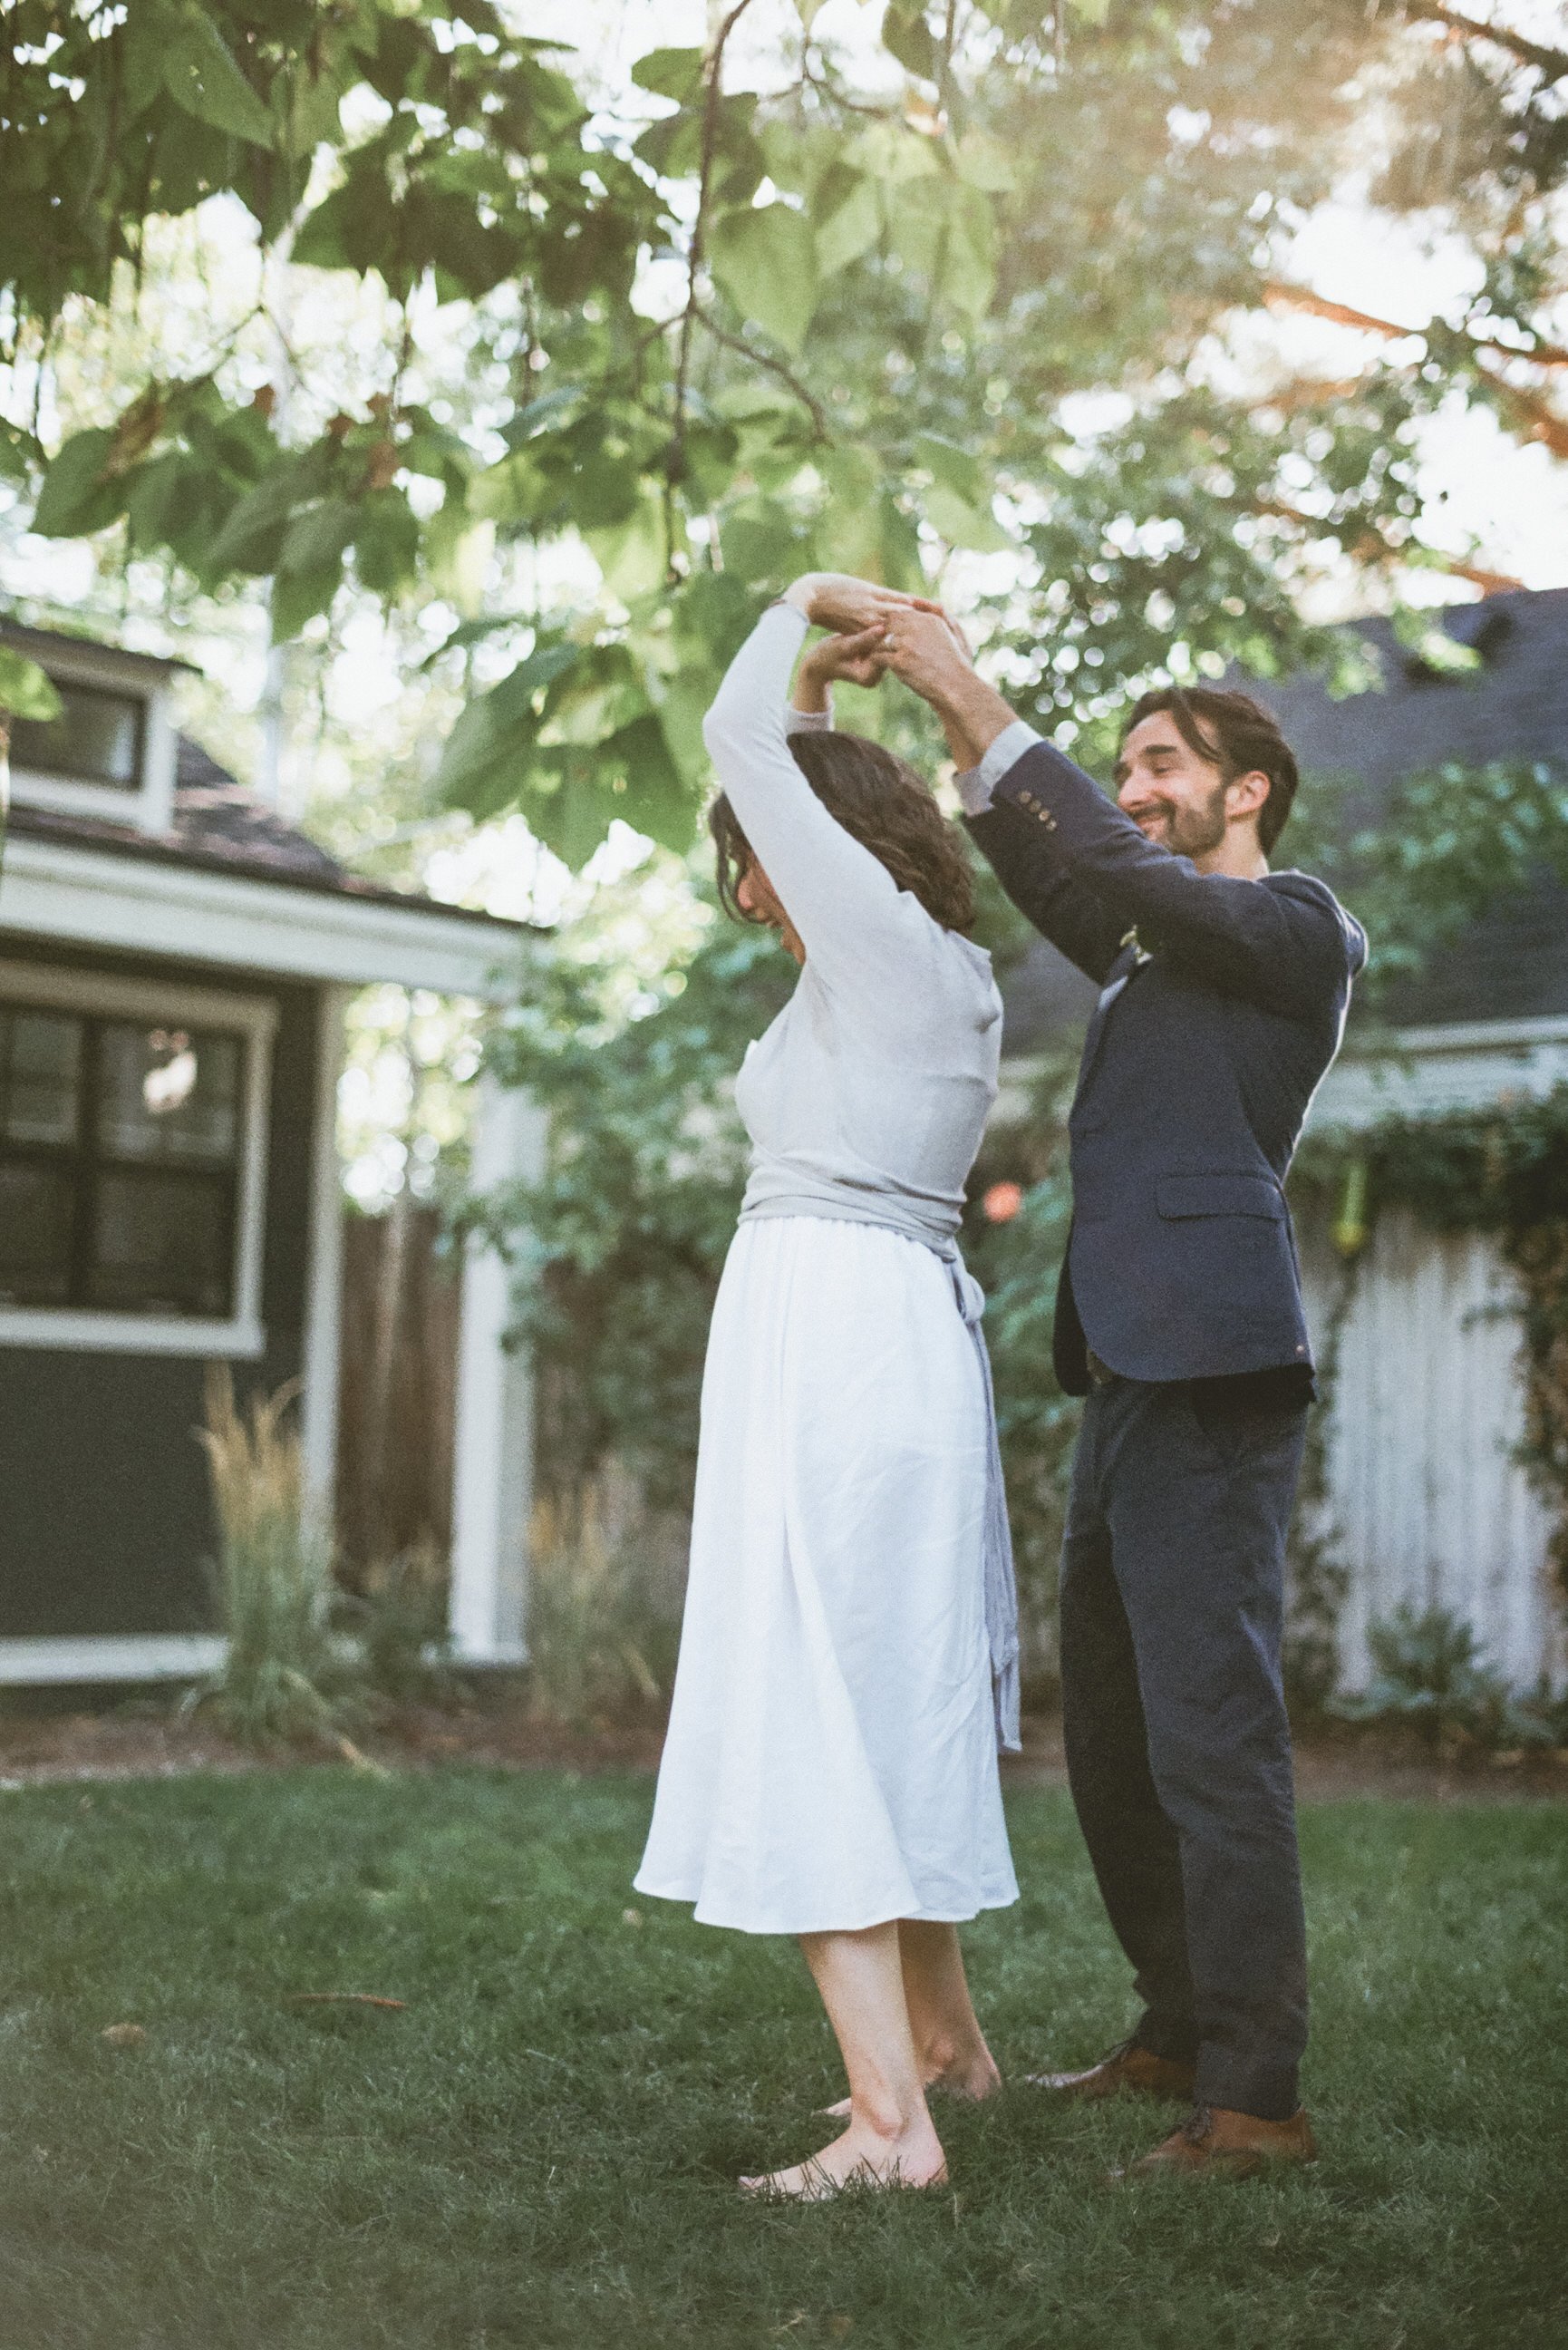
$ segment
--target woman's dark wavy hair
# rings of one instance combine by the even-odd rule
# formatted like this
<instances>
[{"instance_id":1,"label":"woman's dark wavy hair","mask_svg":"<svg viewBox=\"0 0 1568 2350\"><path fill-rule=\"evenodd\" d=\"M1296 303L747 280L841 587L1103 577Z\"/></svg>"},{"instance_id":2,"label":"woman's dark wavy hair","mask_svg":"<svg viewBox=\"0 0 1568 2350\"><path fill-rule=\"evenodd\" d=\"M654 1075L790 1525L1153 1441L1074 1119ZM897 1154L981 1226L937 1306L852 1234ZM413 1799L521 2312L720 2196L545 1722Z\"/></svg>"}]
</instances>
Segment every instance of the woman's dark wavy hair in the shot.
<instances>
[{"instance_id":1,"label":"woman's dark wavy hair","mask_svg":"<svg viewBox=\"0 0 1568 2350\"><path fill-rule=\"evenodd\" d=\"M882 863L899 889L909 890L940 925L953 931L968 931L975 918L971 872L956 831L943 816L929 787L909 764L873 741L850 733L825 730L791 736L790 748L815 795L836 821ZM737 886L754 859L752 847L726 795L721 794L710 809L709 823L716 850L718 889L722 902L734 919L751 920L738 901Z\"/></svg>"}]
</instances>

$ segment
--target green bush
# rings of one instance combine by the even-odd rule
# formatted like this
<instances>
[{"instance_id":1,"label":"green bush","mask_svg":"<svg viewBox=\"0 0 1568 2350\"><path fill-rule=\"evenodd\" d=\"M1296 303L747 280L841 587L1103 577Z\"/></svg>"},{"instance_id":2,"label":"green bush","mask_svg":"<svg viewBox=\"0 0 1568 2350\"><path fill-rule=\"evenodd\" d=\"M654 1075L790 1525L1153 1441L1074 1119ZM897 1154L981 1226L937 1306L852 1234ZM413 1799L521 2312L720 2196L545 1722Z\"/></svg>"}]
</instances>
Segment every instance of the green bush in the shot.
<instances>
[{"instance_id":1,"label":"green bush","mask_svg":"<svg viewBox=\"0 0 1568 2350\"><path fill-rule=\"evenodd\" d=\"M1331 1700L1329 1711L1348 1721L1412 1725L1430 1744L1472 1743L1485 1749L1552 1745L1558 1735L1557 1710L1547 1700L1516 1700L1503 1677L1486 1663L1472 1627L1439 1607L1419 1611L1402 1604L1389 1617L1373 1621L1366 1638L1376 1673L1365 1691Z\"/></svg>"},{"instance_id":2,"label":"green bush","mask_svg":"<svg viewBox=\"0 0 1568 2350\"><path fill-rule=\"evenodd\" d=\"M204 1425L196 1432L206 1452L220 1537L213 1580L225 1657L215 1676L189 1694L187 1707L209 1706L229 1733L252 1744L288 1742L338 1730L362 1702L362 1673L353 1651L334 1634L334 1546L330 1530L311 1507L305 1488L299 1435L290 1418L298 1382L254 1397L244 1412L237 1406L227 1366L212 1366L207 1376Z\"/></svg>"},{"instance_id":3,"label":"green bush","mask_svg":"<svg viewBox=\"0 0 1568 2350\"><path fill-rule=\"evenodd\" d=\"M530 1706L540 1717L573 1727L597 1726L668 1705L673 1684L680 1615L679 1579L661 1573L645 1525L617 1526L604 1480L586 1483L574 1497L543 1499L535 1508L531 1531L527 1633Z\"/></svg>"},{"instance_id":4,"label":"green bush","mask_svg":"<svg viewBox=\"0 0 1568 2350\"><path fill-rule=\"evenodd\" d=\"M353 1639L369 1689L380 1698L395 1702L454 1703L462 1685L452 1659L449 1618L450 1576L445 1560L430 1545L418 1545L374 1565L363 1574L358 1592L339 1595L332 1617Z\"/></svg>"}]
</instances>

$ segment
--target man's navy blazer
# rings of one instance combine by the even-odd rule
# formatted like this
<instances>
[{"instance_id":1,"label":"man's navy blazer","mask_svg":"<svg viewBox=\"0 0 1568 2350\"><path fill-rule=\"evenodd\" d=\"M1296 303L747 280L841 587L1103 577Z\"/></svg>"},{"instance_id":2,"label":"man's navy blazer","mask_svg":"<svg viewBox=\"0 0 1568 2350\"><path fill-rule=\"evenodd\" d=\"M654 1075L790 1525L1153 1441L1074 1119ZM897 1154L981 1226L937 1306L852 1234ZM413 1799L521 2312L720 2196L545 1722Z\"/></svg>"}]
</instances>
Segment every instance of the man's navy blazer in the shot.
<instances>
[{"instance_id":1,"label":"man's navy blazer","mask_svg":"<svg viewBox=\"0 0 1568 2350\"><path fill-rule=\"evenodd\" d=\"M1037 743L1015 761L969 827L1010 897L1033 926L1100 985L1069 1121L1074 1217L1056 1309L1055 1369L1067 1393L1087 1391L1085 1345L1114 1372L1140 1381L1165 1382L1312 1365L1295 1243L1282 1185L1312 1097L1341 1043L1352 982L1366 962L1366 936L1320 880L1291 870L1251 880L1198 873L1189 861L1151 843L1085 773L1048 743Z\"/></svg>"}]
</instances>

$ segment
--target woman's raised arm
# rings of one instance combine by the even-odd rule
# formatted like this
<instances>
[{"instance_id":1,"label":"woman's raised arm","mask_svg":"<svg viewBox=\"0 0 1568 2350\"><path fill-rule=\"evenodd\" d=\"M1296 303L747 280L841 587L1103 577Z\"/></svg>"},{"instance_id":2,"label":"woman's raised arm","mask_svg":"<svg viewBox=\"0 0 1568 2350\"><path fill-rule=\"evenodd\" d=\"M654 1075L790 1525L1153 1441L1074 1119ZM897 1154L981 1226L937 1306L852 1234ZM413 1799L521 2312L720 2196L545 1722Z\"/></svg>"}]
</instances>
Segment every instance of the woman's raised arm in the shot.
<instances>
[{"instance_id":1,"label":"woman's raised arm","mask_svg":"<svg viewBox=\"0 0 1568 2350\"><path fill-rule=\"evenodd\" d=\"M751 846L810 956L826 970L862 963L868 951L885 951L899 920L897 886L882 863L842 827L816 797L788 746L786 703L791 677L808 623L803 599L793 598L766 610L735 657L704 723L704 739L722 787Z\"/></svg>"}]
</instances>

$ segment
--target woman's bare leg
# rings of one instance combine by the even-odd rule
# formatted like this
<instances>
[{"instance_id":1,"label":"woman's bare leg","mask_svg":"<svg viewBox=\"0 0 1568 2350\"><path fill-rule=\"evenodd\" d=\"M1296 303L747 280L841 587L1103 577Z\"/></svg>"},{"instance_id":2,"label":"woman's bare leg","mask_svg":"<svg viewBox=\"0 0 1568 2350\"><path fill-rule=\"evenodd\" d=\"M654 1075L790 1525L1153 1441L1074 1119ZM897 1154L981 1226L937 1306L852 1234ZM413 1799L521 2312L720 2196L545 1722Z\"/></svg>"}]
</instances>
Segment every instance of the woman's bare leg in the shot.
<instances>
[{"instance_id":1,"label":"woman's bare leg","mask_svg":"<svg viewBox=\"0 0 1568 2350\"><path fill-rule=\"evenodd\" d=\"M957 1929L951 1924L904 1919L898 1924L901 1973L916 2057L924 2086L978 2102L997 2093L1003 2084L974 2012L967 1982ZM826 2109L833 2117L849 2115L849 2099Z\"/></svg>"},{"instance_id":2,"label":"woman's bare leg","mask_svg":"<svg viewBox=\"0 0 1568 2350\"><path fill-rule=\"evenodd\" d=\"M746 2191L812 2199L826 2198L851 2180L882 2186L924 2187L946 2180L945 2158L926 2106L909 2022L897 1924L889 1923L860 1931L804 1935L800 1941L840 2045L850 2084L847 2129L815 2158L784 2170L740 2182Z\"/></svg>"},{"instance_id":3,"label":"woman's bare leg","mask_svg":"<svg viewBox=\"0 0 1568 2350\"><path fill-rule=\"evenodd\" d=\"M981 2100L1002 2089L1002 2077L984 2038L970 1994L956 1926L923 1920L900 1920L898 1928L901 1966L911 2030L925 2084L961 2097Z\"/></svg>"}]
</instances>

